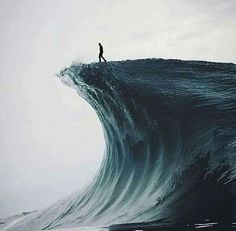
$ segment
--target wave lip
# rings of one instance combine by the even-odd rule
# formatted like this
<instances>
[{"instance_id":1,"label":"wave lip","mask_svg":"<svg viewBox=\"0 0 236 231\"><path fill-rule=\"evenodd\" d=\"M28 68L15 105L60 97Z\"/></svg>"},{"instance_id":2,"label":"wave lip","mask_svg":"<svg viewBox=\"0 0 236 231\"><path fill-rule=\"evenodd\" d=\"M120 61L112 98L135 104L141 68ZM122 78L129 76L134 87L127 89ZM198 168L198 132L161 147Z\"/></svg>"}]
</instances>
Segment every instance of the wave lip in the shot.
<instances>
[{"instance_id":1,"label":"wave lip","mask_svg":"<svg viewBox=\"0 0 236 231\"><path fill-rule=\"evenodd\" d=\"M130 60L117 62L85 64L74 64L60 72L59 76L64 83L75 89L94 108L103 126L106 143L106 152L98 174L84 191L72 195L29 218L25 225L34 222L36 226L45 229L78 226L106 226L125 223L153 223L157 225L162 222L166 224L187 223L201 223L206 220L210 223L232 223L235 219L235 180L236 120L236 64L195 61L168 60L158 59L147 59L145 60Z\"/></svg>"}]
</instances>

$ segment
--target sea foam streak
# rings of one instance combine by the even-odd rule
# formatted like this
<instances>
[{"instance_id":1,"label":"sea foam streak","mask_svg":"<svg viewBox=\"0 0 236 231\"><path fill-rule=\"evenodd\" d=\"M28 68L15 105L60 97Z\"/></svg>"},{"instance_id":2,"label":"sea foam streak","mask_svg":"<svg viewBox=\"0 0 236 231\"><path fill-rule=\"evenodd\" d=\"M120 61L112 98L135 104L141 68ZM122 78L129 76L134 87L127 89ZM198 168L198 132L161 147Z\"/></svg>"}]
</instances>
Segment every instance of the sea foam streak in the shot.
<instances>
[{"instance_id":1,"label":"sea foam streak","mask_svg":"<svg viewBox=\"0 0 236 231\"><path fill-rule=\"evenodd\" d=\"M235 200L236 196L235 179L236 123L236 65L232 64L195 61L167 60L156 59L86 64L74 64L62 71L59 76L63 82L72 87L95 109L104 129L104 134L106 142L106 152L100 170L88 187L81 192L72 195L56 203L48 208L29 215L22 221L15 225L11 230L32 230L82 226L96 226L107 227L114 224L137 223L155 225L161 224L170 225L181 223L212 223L231 224L235 219Z\"/></svg>"}]
</instances>

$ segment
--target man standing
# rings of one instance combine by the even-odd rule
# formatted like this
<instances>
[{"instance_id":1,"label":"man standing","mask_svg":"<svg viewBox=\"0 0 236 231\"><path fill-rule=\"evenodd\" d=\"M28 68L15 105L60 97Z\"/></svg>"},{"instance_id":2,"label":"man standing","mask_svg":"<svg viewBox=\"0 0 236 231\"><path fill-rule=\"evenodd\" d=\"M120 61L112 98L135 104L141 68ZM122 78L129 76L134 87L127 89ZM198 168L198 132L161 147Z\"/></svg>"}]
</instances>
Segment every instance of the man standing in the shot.
<instances>
[{"instance_id":1,"label":"man standing","mask_svg":"<svg viewBox=\"0 0 236 231\"><path fill-rule=\"evenodd\" d=\"M99 62L101 62L101 57L104 61L105 63L106 61L106 60L103 56L103 45L102 47L101 43L99 43Z\"/></svg>"}]
</instances>

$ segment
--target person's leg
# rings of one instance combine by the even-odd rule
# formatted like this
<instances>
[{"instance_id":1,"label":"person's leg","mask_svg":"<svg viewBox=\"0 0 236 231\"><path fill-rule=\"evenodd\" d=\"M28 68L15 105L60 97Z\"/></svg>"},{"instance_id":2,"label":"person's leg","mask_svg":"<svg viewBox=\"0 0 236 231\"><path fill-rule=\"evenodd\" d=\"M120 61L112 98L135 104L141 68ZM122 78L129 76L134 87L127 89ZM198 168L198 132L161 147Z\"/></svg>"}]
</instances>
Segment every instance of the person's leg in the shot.
<instances>
[{"instance_id":1,"label":"person's leg","mask_svg":"<svg viewBox=\"0 0 236 231\"><path fill-rule=\"evenodd\" d=\"M99 53L99 62L101 62L101 55Z\"/></svg>"},{"instance_id":2,"label":"person's leg","mask_svg":"<svg viewBox=\"0 0 236 231\"><path fill-rule=\"evenodd\" d=\"M102 59L104 60L105 63L106 61L106 60L102 55Z\"/></svg>"}]
</instances>

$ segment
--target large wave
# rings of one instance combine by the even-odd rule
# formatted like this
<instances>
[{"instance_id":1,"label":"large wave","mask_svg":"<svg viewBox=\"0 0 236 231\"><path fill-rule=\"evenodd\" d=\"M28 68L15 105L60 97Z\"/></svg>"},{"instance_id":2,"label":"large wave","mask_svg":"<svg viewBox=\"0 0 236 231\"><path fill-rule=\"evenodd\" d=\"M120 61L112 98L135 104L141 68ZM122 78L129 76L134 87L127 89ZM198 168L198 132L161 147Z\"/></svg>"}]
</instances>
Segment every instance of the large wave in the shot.
<instances>
[{"instance_id":1,"label":"large wave","mask_svg":"<svg viewBox=\"0 0 236 231\"><path fill-rule=\"evenodd\" d=\"M86 64L74 64L60 72L59 76L64 83L74 88L95 110L103 126L106 143L106 150L102 164L98 173L94 179L84 191L74 194L56 203L47 209L28 216L24 221L14 226L14 230L25 230L29 227L37 229L51 229L59 227L86 226L96 225L100 226L127 223L164 223L168 224L200 222L205 220L224 223L230 223L236 219L235 200L236 196L235 179L236 123L236 65L232 64L195 61L167 60L158 59L141 60Z\"/></svg>"}]
</instances>

